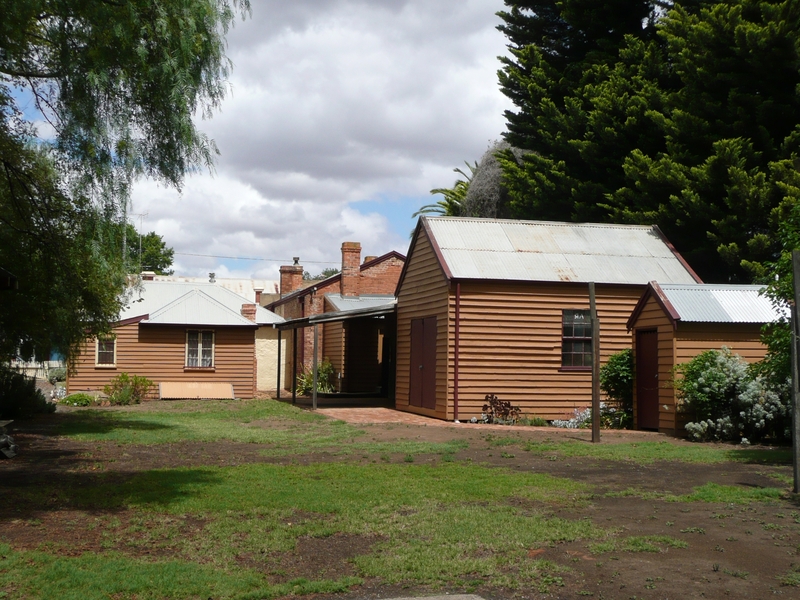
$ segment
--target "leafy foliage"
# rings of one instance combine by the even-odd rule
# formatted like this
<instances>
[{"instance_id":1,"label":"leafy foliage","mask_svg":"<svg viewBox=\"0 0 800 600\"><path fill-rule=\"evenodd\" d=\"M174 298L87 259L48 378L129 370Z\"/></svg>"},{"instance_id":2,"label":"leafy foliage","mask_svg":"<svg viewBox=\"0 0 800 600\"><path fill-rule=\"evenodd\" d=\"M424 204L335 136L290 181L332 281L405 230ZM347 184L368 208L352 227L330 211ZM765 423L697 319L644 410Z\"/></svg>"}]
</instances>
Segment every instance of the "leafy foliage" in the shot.
<instances>
[{"instance_id":1,"label":"leafy foliage","mask_svg":"<svg viewBox=\"0 0 800 600\"><path fill-rule=\"evenodd\" d=\"M50 413L55 411L55 404L48 402L41 391L37 389L35 379L26 376L5 365L0 365L0 419L11 419L28 416L38 413Z\"/></svg>"},{"instance_id":2,"label":"leafy foliage","mask_svg":"<svg viewBox=\"0 0 800 600\"><path fill-rule=\"evenodd\" d=\"M713 440L758 441L766 437L781 439L790 437L791 406L788 381L779 386L770 385L765 378L754 374L742 358L723 346L722 350L711 350L703 352L687 363L676 366L674 384L682 412L688 413L693 420L686 424L686 430L691 438L697 441Z\"/></svg>"},{"instance_id":3,"label":"leafy foliage","mask_svg":"<svg viewBox=\"0 0 800 600\"><path fill-rule=\"evenodd\" d=\"M430 190L431 195L440 194L444 197L435 203L425 205L413 214L412 217L417 217L423 215L460 216L463 204L468 192L470 184L478 166L477 162L473 165L465 161L465 164L469 171L469 174L465 173L462 169L458 168L452 169L457 173L466 179L457 179L452 188L437 188Z\"/></svg>"},{"instance_id":4,"label":"leafy foliage","mask_svg":"<svg viewBox=\"0 0 800 600\"><path fill-rule=\"evenodd\" d=\"M97 404L96 398L89 394L81 392L72 394L60 400L59 403L69 406L84 407L92 406Z\"/></svg>"},{"instance_id":5,"label":"leafy foliage","mask_svg":"<svg viewBox=\"0 0 800 600\"><path fill-rule=\"evenodd\" d=\"M333 393L335 390L334 385L335 369L329 360L326 358L317 365L317 393ZM314 376L313 369L304 369L303 372L297 375L297 392L302 395L311 395L313 391L313 378Z\"/></svg>"},{"instance_id":6,"label":"leafy foliage","mask_svg":"<svg viewBox=\"0 0 800 600\"><path fill-rule=\"evenodd\" d=\"M613 414L608 410L610 422L618 422L623 428L632 425L633 407L633 391L634 369L633 353L631 349L626 349L610 356L606 364L600 368L600 388L607 396L610 403L616 404L616 409Z\"/></svg>"},{"instance_id":7,"label":"leafy foliage","mask_svg":"<svg viewBox=\"0 0 800 600\"><path fill-rule=\"evenodd\" d=\"M104 387L104 392L108 397L108 401L113 405L122 405L139 404L151 391L155 386L154 382L145 377L136 375L130 375L126 372L122 372Z\"/></svg>"},{"instance_id":8,"label":"leafy foliage","mask_svg":"<svg viewBox=\"0 0 800 600\"><path fill-rule=\"evenodd\" d=\"M4 2L0 30L0 267L13 276L17 288L0 294L0 357L46 355L53 349L72 357L82 339L106 331L118 315L125 278L124 262L117 235L126 219L130 183L141 173L178 187L186 173L200 166L210 166L216 151L214 143L196 129L192 119L197 112L207 117L223 98L229 65L224 55L224 36L238 11L249 11L249 0L133 0L129 2L63 2L56 0L9 0ZM24 103L39 114L30 117L19 108ZM27 118L41 120L45 127L37 129Z\"/></svg>"},{"instance_id":9,"label":"leafy foliage","mask_svg":"<svg viewBox=\"0 0 800 600\"><path fill-rule=\"evenodd\" d=\"M795 92L800 80L797 62L800 55L800 13L791 1L730 0L711 3L689 0L658 8L664 3L641 1L596 3L580 0L559 2L507 0L501 30L508 35L512 56L502 59L501 89L515 104L517 112L507 111L509 143L530 151L519 164L508 156L502 161L514 216L529 218L657 224L705 281L746 280L763 273L762 263L772 260L777 250L774 231L780 219L782 203L797 199L798 175L794 166L799 144L800 98Z\"/></svg>"},{"instance_id":10,"label":"leafy foliage","mask_svg":"<svg viewBox=\"0 0 800 600\"><path fill-rule=\"evenodd\" d=\"M173 263L174 249L167 246L162 237L153 231L141 236L129 222L126 226L127 268L128 272L152 271L159 275L171 275L175 272L170 268Z\"/></svg>"},{"instance_id":11,"label":"leafy foliage","mask_svg":"<svg viewBox=\"0 0 800 600\"><path fill-rule=\"evenodd\" d=\"M482 412L485 418L486 422L490 423L511 424L515 423L520 417L520 408L514 406L508 401L502 401L494 394L488 394L484 397L486 402L482 408Z\"/></svg>"},{"instance_id":12,"label":"leafy foliage","mask_svg":"<svg viewBox=\"0 0 800 600\"><path fill-rule=\"evenodd\" d=\"M66 380L66 368L53 368L49 370L47 377L48 382L54 385L58 382L62 382Z\"/></svg>"},{"instance_id":13,"label":"leafy foliage","mask_svg":"<svg viewBox=\"0 0 800 600\"><path fill-rule=\"evenodd\" d=\"M312 281L323 280L338 274L340 273L340 270L336 268L330 267L322 270L319 274L312 276L309 272L305 271L303 274L303 279L308 281Z\"/></svg>"}]
</instances>

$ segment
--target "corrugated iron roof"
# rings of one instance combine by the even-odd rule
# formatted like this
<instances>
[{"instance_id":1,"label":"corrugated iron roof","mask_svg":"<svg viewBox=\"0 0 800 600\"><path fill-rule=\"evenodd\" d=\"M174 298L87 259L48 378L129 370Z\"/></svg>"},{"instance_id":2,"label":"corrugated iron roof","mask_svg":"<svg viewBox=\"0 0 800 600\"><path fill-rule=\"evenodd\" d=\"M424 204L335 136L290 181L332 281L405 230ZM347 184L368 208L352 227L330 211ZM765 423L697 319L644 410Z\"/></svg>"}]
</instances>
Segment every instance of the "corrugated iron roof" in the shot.
<instances>
[{"instance_id":1,"label":"corrugated iron roof","mask_svg":"<svg viewBox=\"0 0 800 600\"><path fill-rule=\"evenodd\" d=\"M240 314L242 304L252 303L245 298L213 283L200 283L149 281L142 281L140 285L128 290L129 297L125 307L120 314L120 321L149 314L148 323L199 325L250 325L254 324ZM263 325L284 322L281 317L259 306L256 310L256 324Z\"/></svg>"},{"instance_id":2,"label":"corrugated iron roof","mask_svg":"<svg viewBox=\"0 0 800 600\"><path fill-rule=\"evenodd\" d=\"M368 309L388 305L396 304L396 298L392 295L371 295L349 296L343 296L339 293L329 293L324 296L337 312L345 312L355 310Z\"/></svg>"},{"instance_id":3,"label":"corrugated iron roof","mask_svg":"<svg viewBox=\"0 0 800 600\"><path fill-rule=\"evenodd\" d=\"M590 282L628 284L646 284L652 280L674 283L696 283L695 276L653 226L592 224L443 217L424 217L452 277L466 279Z\"/></svg>"},{"instance_id":4,"label":"corrugated iron roof","mask_svg":"<svg viewBox=\"0 0 800 600\"><path fill-rule=\"evenodd\" d=\"M215 278L215 285L229 290L236 294L245 298L251 302L255 302L255 289L261 289L263 294L275 294L279 293L279 282L275 280L261 279ZM200 284L200 285L210 283L209 277L193 277L173 275L155 275L153 280L159 282L165 282L186 283L195 285Z\"/></svg>"},{"instance_id":5,"label":"corrugated iron roof","mask_svg":"<svg viewBox=\"0 0 800 600\"><path fill-rule=\"evenodd\" d=\"M769 299L760 293L764 286L752 285L731 285L699 284L689 285L659 284L661 291L674 308L682 322L754 323L766 323L775 321L784 316L780 310L775 308Z\"/></svg>"}]
</instances>

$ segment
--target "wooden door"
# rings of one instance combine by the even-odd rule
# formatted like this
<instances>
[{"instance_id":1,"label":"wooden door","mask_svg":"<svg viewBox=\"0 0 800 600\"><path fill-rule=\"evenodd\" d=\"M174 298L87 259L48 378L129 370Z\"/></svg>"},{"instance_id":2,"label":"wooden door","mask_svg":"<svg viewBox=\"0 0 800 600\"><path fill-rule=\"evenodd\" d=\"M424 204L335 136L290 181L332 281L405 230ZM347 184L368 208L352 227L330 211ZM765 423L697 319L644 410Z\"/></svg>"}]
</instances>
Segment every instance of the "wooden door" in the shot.
<instances>
[{"instance_id":1,"label":"wooden door","mask_svg":"<svg viewBox=\"0 0 800 600\"><path fill-rule=\"evenodd\" d=\"M409 401L410 405L434 410L436 406L436 354L437 332L437 318L433 316L420 319L412 319L411 325L410 391Z\"/></svg>"},{"instance_id":2,"label":"wooden door","mask_svg":"<svg viewBox=\"0 0 800 600\"><path fill-rule=\"evenodd\" d=\"M659 394L658 365L658 335L656 330L647 330L643 331L637 330L636 368L637 416L638 429L659 429Z\"/></svg>"}]
</instances>

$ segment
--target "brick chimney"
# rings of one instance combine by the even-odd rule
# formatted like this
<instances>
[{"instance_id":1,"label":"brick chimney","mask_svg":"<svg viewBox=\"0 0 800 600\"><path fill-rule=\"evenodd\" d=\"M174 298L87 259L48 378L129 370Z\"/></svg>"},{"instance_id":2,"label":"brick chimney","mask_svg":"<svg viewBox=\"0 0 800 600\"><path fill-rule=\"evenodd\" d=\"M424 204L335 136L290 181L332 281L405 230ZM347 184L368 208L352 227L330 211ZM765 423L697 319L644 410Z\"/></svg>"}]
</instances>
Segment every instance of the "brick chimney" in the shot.
<instances>
[{"instance_id":1,"label":"brick chimney","mask_svg":"<svg viewBox=\"0 0 800 600\"><path fill-rule=\"evenodd\" d=\"M257 305L250 303L242 304L241 311L241 315L251 321L256 322L256 317Z\"/></svg>"},{"instance_id":2,"label":"brick chimney","mask_svg":"<svg viewBox=\"0 0 800 600\"><path fill-rule=\"evenodd\" d=\"M255 302L257 305L261 305L261 298L263 290L258 288L254 288L255 298Z\"/></svg>"},{"instance_id":3,"label":"brick chimney","mask_svg":"<svg viewBox=\"0 0 800 600\"><path fill-rule=\"evenodd\" d=\"M369 262L379 257L372 255L370 255L365 257L363 262L364 264Z\"/></svg>"},{"instance_id":4,"label":"brick chimney","mask_svg":"<svg viewBox=\"0 0 800 600\"><path fill-rule=\"evenodd\" d=\"M294 265L285 265L280 267L280 293L281 297L291 294L302 286L303 278L303 268L299 263L299 257L293 257Z\"/></svg>"},{"instance_id":5,"label":"brick chimney","mask_svg":"<svg viewBox=\"0 0 800 600\"><path fill-rule=\"evenodd\" d=\"M359 242L344 242L341 247L342 257L342 263L340 285L340 292L343 297L353 297L359 295L360 260L361 252L361 246Z\"/></svg>"}]
</instances>

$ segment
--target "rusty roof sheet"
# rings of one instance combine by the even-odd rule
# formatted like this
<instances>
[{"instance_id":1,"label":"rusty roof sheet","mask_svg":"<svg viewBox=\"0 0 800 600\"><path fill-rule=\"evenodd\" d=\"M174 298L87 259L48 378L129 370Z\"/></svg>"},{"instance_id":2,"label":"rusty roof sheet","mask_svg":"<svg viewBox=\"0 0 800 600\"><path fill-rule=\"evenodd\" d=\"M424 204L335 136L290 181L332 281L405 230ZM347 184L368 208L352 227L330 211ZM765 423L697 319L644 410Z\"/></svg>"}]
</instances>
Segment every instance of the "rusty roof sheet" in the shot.
<instances>
[{"instance_id":1,"label":"rusty roof sheet","mask_svg":"<svg viewBox=\"0 0 800 600\"><path fill-rule=\"evenodd\" d=\"M684 285L658 284L662 291L680 317L681 322L753 323L766 323L775 321L786 315L786 311L776 308L768 298L760 293L764 286L752 285L739 285L707 284Z\"/></svg>"},{"instance_id":2,"label":"rusty roof sheet","mask_svg":"<svg viewBox=\"0 0 800 600\"><path fill-rule=\"evenodd\" d=\"M653 226L592 224L443 217L424 217L449 271L454 278L473 279L588 282L628 284L646 284L654 279L668 283L695 283L697 279Z\"/></svg>"}]
</instances>

